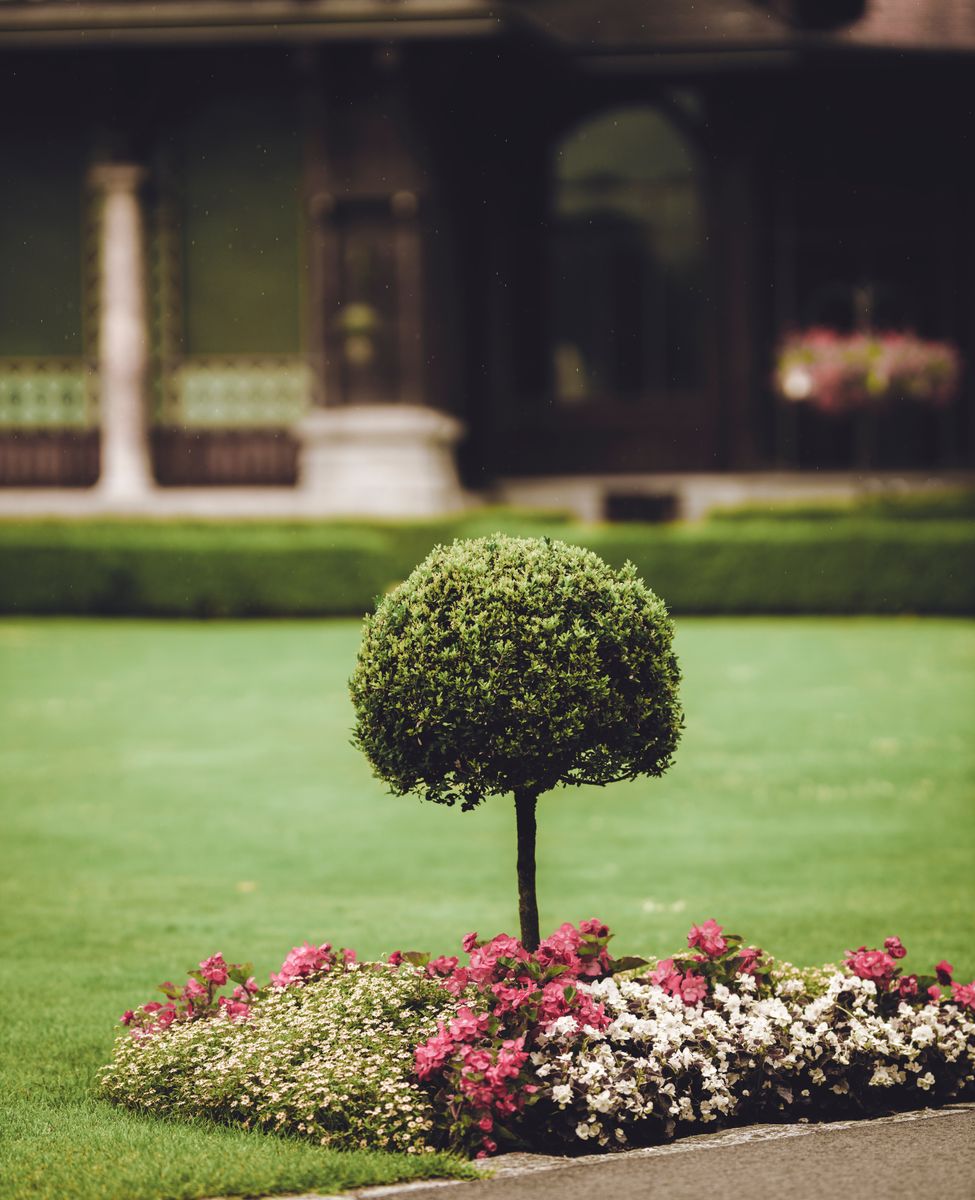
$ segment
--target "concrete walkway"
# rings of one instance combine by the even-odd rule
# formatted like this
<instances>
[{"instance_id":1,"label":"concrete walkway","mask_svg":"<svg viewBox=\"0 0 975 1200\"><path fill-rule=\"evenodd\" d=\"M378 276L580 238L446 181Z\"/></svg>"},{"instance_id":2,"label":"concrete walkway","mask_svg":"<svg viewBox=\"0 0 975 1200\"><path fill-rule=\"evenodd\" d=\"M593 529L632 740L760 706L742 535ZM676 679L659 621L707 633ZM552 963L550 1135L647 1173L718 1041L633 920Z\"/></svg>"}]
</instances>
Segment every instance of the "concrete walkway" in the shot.
<instances>
[{"instance_id":1,"label":"concrete walkway","mask_svg":"<svg viewBox=\"0 0 975 1200\"><path fill-rule=\"evenodd\" d=\"M909 1113L874 1120L813 1125L763 1125L686 1138L672 1144L624 1153L568 1159L522 1154L502 1156L490 1163L494 1178L480 1182L449 1181L369 1188L351 1194L361 1200L626 1200L736 1200L740 1197L800 1200L855 1196L860 1200L916 1200L920 1196L943 1196L958 1200L975 1199L975 1104ZM334 1200L306 1195L302 1200Z\"/></svg>"}]
</instances>

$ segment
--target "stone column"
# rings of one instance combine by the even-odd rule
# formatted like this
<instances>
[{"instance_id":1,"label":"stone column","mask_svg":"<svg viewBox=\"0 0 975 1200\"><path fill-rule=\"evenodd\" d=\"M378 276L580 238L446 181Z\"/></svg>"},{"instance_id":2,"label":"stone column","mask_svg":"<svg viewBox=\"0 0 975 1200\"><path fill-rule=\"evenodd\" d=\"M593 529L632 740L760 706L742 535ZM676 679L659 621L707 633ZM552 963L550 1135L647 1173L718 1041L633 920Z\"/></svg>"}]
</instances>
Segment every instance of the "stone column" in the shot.
<instances>
[{"instance_id":1,"label":"stone column","mask_svg":"<svg viewBox=\"0 0 975 1200\"><path fill-rule=\"evenodd\" d=\"M149 343L145 290L143 218L138 190L146 172L133 164L102 164L92 169L89 182L103 193L101 225L101 265L98 358L101 423L101 473L98 490L114 500L127 501L142 499L154 488L150 462L146 405L146 381Z\"/></svg>"}]
</instances>

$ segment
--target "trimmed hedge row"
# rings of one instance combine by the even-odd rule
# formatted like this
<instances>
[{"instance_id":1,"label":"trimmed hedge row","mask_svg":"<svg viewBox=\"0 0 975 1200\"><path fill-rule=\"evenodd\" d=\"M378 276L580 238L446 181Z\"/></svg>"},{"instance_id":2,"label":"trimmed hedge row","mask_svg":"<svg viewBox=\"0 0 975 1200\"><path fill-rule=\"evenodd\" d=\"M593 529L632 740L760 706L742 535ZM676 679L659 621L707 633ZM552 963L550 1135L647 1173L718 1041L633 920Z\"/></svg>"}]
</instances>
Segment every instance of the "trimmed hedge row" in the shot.
<instances>
[{"instance_id":1,"label":"trimmed hedge row","mask_svg":"<svg viewBox=\"0 0 975 1200\"><path fill-rule=\"evenodd\" d=\"M734 521L692 526L576 526L553 517L489 513L449 520L395 524L327 523L0 522L0 614L108 614L199 617L362 615L380 594L405 577L436 543L495 531L531 535L548 534L592 548L615 567L629 559L675 613L725 614L798 613L845 614L917 613L955 615L975 614L975 522L966 520L905 523L867 519L838 522Z\"/></svg>"},{"instance_id":2,"label":"trimmed hedge row","mask_svg":"<svg viewBox=\"0 0 975 1200\"><path fill-rule=\"evenodd\" d=\"M865 614L906 613L960 615L975 613L975 521L896 525L890 522L849 522L830 527L819 523L756 522L663 530L607 529L577 538L617 566L628 557L675 613L728 614Z\"/></svg>"},{"instance_id":3,"label":"trimmed hedge row","mask_svg":"<svg viewBox=\"0 0 975 1200\"><path fill-rule=\"evenodd\" d=\"M898 493L893 491L886 491L845 500L824 498L790 502L778 501L753 502L714 509L709 515L709 521L793 520L828 521L856 519L887 519L897 521L914 521L975 520L975 489L957 487Z\"/></svg>"}]
</instances>

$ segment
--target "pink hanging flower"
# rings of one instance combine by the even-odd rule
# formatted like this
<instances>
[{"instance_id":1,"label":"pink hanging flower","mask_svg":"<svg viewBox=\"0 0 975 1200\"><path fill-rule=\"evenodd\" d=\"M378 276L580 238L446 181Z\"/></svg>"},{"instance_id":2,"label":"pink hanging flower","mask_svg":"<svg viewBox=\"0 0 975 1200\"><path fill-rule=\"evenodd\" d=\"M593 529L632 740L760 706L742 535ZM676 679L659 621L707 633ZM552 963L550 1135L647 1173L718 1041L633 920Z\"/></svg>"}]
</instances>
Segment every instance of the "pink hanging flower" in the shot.
<instances>
[{"instance_id":1,"label":"pink hanging flower","mask_svg":"<svg viewBox=\"0 0 975 1200\"><path fill-rule=\"evenodd\" d=\"M477 932L470 932L465 934L462 940L462 947L465 953L470 954L479 945Z\"/></svg>"},{"instance_id":2,"label":"pink hanging flower","mask_svg":"<svg viewBox=\"0 0 975 1200\"><path fill-rule=\"evenodd\" d=\"M738 967L739 974L754 975L757 966L762 956L763 952L760 948L752 947L743 947L740 952Z\"/></svg>"}]
</instances>

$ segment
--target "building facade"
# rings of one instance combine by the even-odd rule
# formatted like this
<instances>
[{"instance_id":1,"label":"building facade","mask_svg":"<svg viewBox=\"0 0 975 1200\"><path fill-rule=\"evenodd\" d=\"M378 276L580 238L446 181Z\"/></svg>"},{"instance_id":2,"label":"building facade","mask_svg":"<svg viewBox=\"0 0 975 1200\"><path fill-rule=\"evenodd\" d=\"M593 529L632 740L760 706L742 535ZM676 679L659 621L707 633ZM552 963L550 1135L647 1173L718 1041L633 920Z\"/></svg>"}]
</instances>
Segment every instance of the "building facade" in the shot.
<instances>
[{"instance_id":1,"label":"building facade","mask_svg":"<svg viewBox=\"0 0 975 1200\"><path fill-rule=\"evenodd\" d=\"M898 398L875 417L865 443L861 421L778 399L770 383L776 343L792 327L908 329L955 345L975 365L975 8L965 0L708 0L691 5L579 0L184 0L0 1L0 87L6 120L0 139L0 483L8 488L121 486L295 485L314 459L320 487L342 470L334 446L353 442L359 461L376 449L376 488L401 438L456 449L467 489L546 498L545 481L598 480L596 510L648 516L667 478L898 472L930 477L975 466L972 371L946 406ZM408 432L392 412L445 415Z\"/></svg>"}]
</instances>

